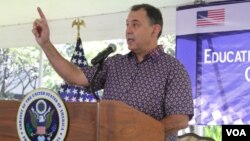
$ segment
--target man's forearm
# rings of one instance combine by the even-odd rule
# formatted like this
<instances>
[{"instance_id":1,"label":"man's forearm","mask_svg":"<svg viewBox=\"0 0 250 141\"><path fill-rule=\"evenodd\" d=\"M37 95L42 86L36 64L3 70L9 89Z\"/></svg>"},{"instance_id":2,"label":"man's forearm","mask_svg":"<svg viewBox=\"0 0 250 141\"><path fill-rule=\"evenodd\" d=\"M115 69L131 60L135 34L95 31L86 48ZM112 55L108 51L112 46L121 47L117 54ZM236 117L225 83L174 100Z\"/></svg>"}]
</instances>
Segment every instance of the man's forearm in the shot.
<instances>
[{"instance_id":1,"label":"man's forearm","mask_svg":"<svg viewBox=\"0 0 250 141\"><path fill-rule=\"evenodd\" d=\"M166 117L161 121L164 125L165 129L165 132L166 136L170 136L169 135L177 132L182 129L186 128L188 125L188 123L189 119L187 115L171 115L167 117Z\"/></svg>"}]
</instances>

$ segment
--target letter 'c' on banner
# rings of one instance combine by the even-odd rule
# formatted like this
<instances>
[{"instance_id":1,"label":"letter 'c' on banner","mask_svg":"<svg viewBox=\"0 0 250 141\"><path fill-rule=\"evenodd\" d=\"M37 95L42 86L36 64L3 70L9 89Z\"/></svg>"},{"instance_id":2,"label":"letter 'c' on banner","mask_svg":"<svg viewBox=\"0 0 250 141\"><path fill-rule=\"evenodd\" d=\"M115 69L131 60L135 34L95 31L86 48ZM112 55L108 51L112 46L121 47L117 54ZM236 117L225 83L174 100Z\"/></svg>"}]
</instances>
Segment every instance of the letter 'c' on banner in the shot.
<instances>
[{"instance_id":1,"label":"letter 'c' on banner","mask_svg":"<svg viewBox=\"0 0 250 141\"><path fill-rule=\"evenodd\" d=\"M250 71L249 73L250 67L247 67L245 71L245 77L248 82L250 82L250 78L249 75Z\"/></svg>"}]
</instances>

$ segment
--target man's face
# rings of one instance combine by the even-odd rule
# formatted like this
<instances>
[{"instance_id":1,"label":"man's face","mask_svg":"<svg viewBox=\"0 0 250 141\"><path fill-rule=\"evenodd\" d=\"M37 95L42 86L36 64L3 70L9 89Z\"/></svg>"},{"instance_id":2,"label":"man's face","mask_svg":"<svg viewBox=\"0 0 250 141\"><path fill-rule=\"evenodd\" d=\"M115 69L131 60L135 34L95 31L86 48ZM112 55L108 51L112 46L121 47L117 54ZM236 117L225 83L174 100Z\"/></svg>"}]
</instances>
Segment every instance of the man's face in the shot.
<instances>
[{"instance_id":1,"label":"man's face","mask_svg":"<svg viewBox=\"0 0 250 141\"><path fill-rule=\"evenodd\" d=\"M126 32L126 36L128 47L130 50L136 53L140 53L146 50L147 50L148 46L149 46L152 44L152 40L153 26L149 24L149 19L148 19L146 11L143 9L138 9L140 10L130 12L127 18L126 24L127 24Z\"/></svg>"}]
</instances>

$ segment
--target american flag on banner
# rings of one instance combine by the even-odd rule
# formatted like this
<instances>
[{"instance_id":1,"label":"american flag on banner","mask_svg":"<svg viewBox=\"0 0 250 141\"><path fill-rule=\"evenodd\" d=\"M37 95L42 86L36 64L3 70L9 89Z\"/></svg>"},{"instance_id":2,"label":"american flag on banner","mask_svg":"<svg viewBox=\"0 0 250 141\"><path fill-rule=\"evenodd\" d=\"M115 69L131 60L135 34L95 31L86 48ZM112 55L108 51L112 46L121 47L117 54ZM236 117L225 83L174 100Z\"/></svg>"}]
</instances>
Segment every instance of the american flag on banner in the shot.
<instances>
[{"instance_id":1,"label":"american flag on banner","mask_svg":"<svg viewBox=\"0 0 250 141\"><path fill-rule=\"evenodd\" d=\"M96 101L92 93L85 91L87 90L82 87L73 85L70 85L65 82L64 83L63 85L62 83L58 93L63 100L67 102L94 102ZM81 38L78 38L77 41L74 53L71 59L71 62L77 66L77 67L81 68L88 65L87 61L84 55L84 50L83 50Z\"/></svg>"},{"instance_id":2,"label":"american flag on banner","mask_svg":"<svg viewBox=\"0 0 250 141\"><path fill-rule=\"evenodd\" d=\"M202 11L198 11L197 14L197 21L196 25L199 26L204 26L219 25L223 25L225 21L225 9L223 8L221 9L208 10Z\"/></svg>"}]
</instances>

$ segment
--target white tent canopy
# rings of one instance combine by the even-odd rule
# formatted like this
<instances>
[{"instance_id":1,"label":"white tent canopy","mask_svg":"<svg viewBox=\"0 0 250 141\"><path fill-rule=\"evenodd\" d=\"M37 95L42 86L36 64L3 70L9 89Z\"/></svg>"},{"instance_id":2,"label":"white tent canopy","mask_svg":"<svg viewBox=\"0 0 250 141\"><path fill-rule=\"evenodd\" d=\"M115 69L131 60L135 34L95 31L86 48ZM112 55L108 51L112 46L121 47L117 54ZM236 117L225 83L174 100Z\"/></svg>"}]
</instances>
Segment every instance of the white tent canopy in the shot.
<instances>
[{"instance_id":1,"label":"white tent canopy","mask_svg":"<svg viewBox=\"0 0 250 141\"><path fill-rule=\"evenodd\" d=\"M49 23L51 31L51 39L54 44L71 43L76 41L76 27L72 28L72 23L77 17L85 21L86 27L81 28L81 38L85 41L125 38L125 22L130 7L135 4L144 3L148 3L160 8L163 14L164 22L163 34L175 33L175 20L176 6L188 4L192 4L194 0L118 0L93 0L89 1L83 0L27 0L22 1L18 0L10 0L6 1L1 1L0 8L0 48L29 46L36 45L36 43L32 33L32 24L35 19L40 17L36 9L39 5L45 14Z\"/></svg>"}]
</instances>

